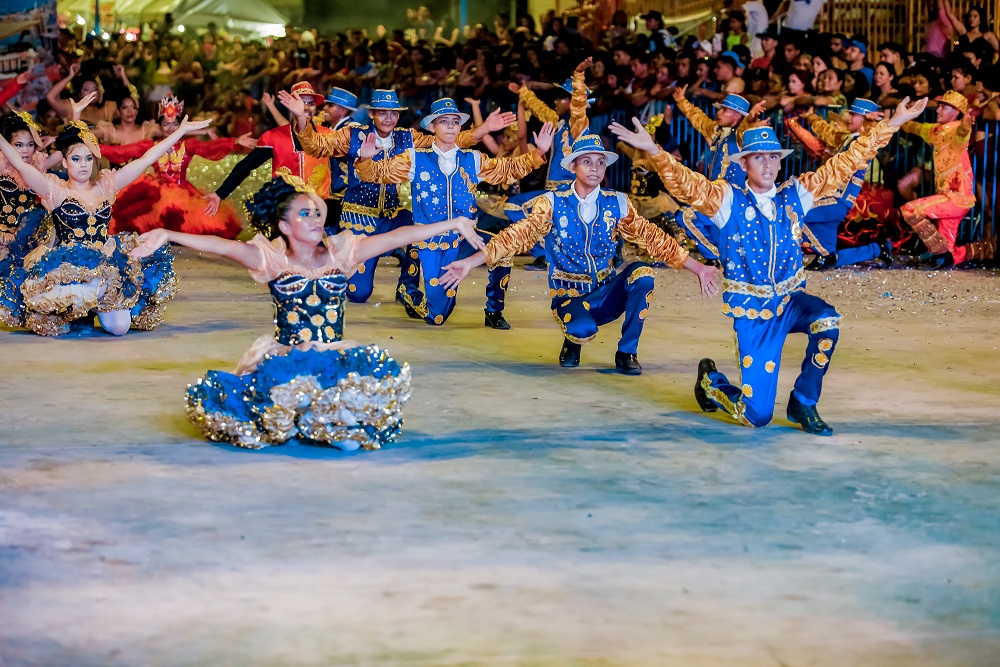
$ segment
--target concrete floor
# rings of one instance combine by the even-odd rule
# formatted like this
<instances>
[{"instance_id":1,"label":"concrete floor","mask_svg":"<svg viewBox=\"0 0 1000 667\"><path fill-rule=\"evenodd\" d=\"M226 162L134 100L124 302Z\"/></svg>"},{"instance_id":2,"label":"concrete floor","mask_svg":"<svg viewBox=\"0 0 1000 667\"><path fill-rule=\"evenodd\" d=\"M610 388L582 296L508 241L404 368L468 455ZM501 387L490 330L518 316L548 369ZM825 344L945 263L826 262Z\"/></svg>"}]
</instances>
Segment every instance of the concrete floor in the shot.
<instances>
[{"instance_id":1,"label":"concrete floor","mask_svg":"<svg viewBox=\"0 0 1000 667\"><path fill-rule=\"evenodd\" d=\"M1000 277L986 272L842 271L811 277L810 290L835 303L846 317L820 409L837 434L825 439L806 435L783 420L784 406L806 341L799 335L786 348L776 423L756 432L699 412L691 394L698 358L714 355L723 370L734 371L731 324L715 304L699 301L692 276L659 270L657 293L639 349L646 374L635 379L609 374L618 333L611 325L586 349L580 369L563 371L554 362L560 343L541 275L514 269L507 314L515 329L501 334L481 327L482 272L462 287L460 309L443 329L409 321L391 301L394 268L384 263L373 303L349 307L347 333L352 339L376 342L413 366L414 388L402 441L379 452L350 454L298 446L251 452L203 441L184 419L183 390L208 368L231 369L249 343L272 326L265 291L233 265L182 253L177 263L182 289L160 330L115 339L99 334L56 339L0 330L0 665L791 665L1000 665L1000 414L998 331Z\"/></svg>"}]
</instances>

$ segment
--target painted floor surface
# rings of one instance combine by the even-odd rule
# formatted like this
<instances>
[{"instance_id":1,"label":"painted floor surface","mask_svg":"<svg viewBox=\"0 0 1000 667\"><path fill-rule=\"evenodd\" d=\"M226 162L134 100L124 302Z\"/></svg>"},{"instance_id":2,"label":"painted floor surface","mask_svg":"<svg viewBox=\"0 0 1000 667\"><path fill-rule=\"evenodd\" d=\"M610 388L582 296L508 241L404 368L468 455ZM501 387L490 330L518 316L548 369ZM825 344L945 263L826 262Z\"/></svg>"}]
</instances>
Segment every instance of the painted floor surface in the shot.
<instances>
[{"instance_id":1,"label":"painted floor surface","mask_svg":"<svg viewBox=\"0 0 1000 667\"><path fill-rule=\"evenodd\" d=\"M401 441L379 452L348 454L298 445L249 452L204 441L184 419L183 389L210 368L230 370L253 340L272 327L266 291L233 265L182 252L176 264L182 287L160 330L113 339L99 333L52 340L2 329L0 338L0 665L789 665L1000 665L1000 350L1000 277L987 272L841 271L810 276L810 290L838 306L845 321L819 408L837 432L830 439L806 435L784 419L784 407L806 344L802 335L786 344L775 423L754 431L699 411L691 394L699 357L713 356L725 372L735 373L731 323L714 304L699 301L693 276L662 269L638 355L646 372L636 379L611 374L618 327L611 325L586 349L580 369L562 370L554 363L560 344L542 275L515 268L506 314L515 329L501 333L482 328L483 271L474 273L460 291L458 311L438 329L408 320L391 300L396 267L384 261L372 304L348 306L346 337L383 346L413 368L414 388Z\"/></svg>"}]
</instances>

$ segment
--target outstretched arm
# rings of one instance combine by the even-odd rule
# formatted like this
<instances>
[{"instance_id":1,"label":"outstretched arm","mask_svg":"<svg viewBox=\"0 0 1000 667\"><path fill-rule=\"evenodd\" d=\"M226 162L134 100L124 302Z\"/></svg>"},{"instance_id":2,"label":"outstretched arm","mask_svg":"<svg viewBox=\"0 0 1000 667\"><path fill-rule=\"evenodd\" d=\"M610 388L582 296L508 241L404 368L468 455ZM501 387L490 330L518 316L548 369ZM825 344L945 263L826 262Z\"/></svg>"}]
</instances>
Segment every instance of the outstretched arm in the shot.
<instances>
[{"instance_id":1,"label":"outstretched arm","mask_svg":"<svg viewBox=\"0 0 1000 667\"><path fill-rule=\"evenodd\" d=\"M320 133L315 130L312 123L307 123L302 131L295 129L296 135L305 152L315 157L324 158L342 158L349 154L352 128L348 125L334 131Z\"/></svg>"},{"instance_id":2,"label":"outstretched arm","mask_svg":"<svg viewBox=\"0 0 1000 667\"><path fill-rule=\"evenodd\" d=\"M484 120L477 124L474 130L467 130L459 134L455 144L462 148L467 148L476 144L489 138L489 133L503 130L516 122L516 114L509 112L502 112L497 108ZM472 105L474 110L478 108L478 100L476 100L476 104Z\"/></svg>"},{"instance_id":3,"label":"outstretched arm","mask_svg":"<svg viewBox=\"0 0 1000 667\"><path fill-rule=\"evenodd\" d=\"M10 100L19 93L30 80L29 73L26 71L20 74L0 90L0 107L2 107Z\"/></svg>"},{"instance_id":4,"label":"outstretched arm","mask_svg":"<svg viewBox=\"0 0 1000 667\"><path fill-rule=\"evenodd\" d=\"M717 126L714 120L710 118L700 109L688 100L685 95L689 86L685 85L674 89L674 99L677 107L694 127L697 132L707 139L711 139Z\"/></svg>"},{"instance_id":5,"label":"outstretched arm","mask_svg":"<svg viewBox=\"0 0 1000 667\"><path fill-rule=\"evenodd\" d=\"M544 123L548 123L557 124L560 120L558 114L551 108L546 105L525 85L519 86L515 83L511 83L508 88L514 93L519 95L519 101L523 103L525 107Z\"/></svg>"},{"instance_id":6,"label":"outstretched arm","mask_svg":"<svg viewBox=\"0 0 1000 667\"><path fill-rule=\"evenodd\" d=\"M589 128L589 120L587 116L587 105L588 93L585 81L585 72L592 65L593 59L589 57L577 66L572 77L572 95L570 105L570 119L569 123L570 133L574 141L587 132Z\"/></svg>"},{"instance_id":7,"label":"outstretched arm","mask_svg":"<svg viewBox=\"0 0 1000 667\"><path fill-rule=\"evenodd\" d=\"M207 127L212 123L210 119L192 122L185 116L178 129L170 135L152 147L141 157L127 164L120 169L114 172L115 185L116 191L120 191L140 176L144 171L155 163L158 159L169 151L172 146L186 134L193 133Z\"/></svg>"},{"instance_id":8,"label":"outstretched arm","mask_svg":"<svg viewBox=\"0 0 1000 667\"><path fill-rule=\"evenodd\" d=\"M417 243L444 234L454 231L458 232L477 249L482 249L486 245L475 229L475 221L465 217L459 217L451 220L425 225L407 225L386 233L364 236L358 241L357 256L359 263L378 257L394 249Z\"/></svg>"},{"instance_id":9,"label":"outstretched arm","mask_svg":"<svg viewBox=\"0 0 1000 667\"><path fill-rule=\"evenodd\" d=\"M516 157L500 158L488 158L483 160L479 174L480 180L493 184L505 184L520 180L545 163L542 155L548 152L554 136L554 127L547 122L534 137L536 148L531 150L527 153Z\"/></svg>"},{"instance_id":10,"label":"outstretched arm","mask_svg":"<svg viewBox=\"0 0 1000 667\"><path fill-rule=\"evenodd\" d=\"M412 151L408 150L401 154L376 161L371 159L377 152L375 135L372 131L364 139L358 153L358 157L354 164L357 175L363 181L382 184L400 184L409 181L412 165Z\"/></svg>"},{"instance_id":11,"label":"outstretched arm","mask_svg":"<svg viewBox=\"0 0 1000 667\"><path fill-rule=\"evenodd\" d=\"M74 77L78 74L80 67L78 63L75 63L70 66L68 76L54 84L46 94L46 99L50 105L62 118L67 119L71 118L73 110L71 103L67 100L62 99L60 96L62 92Z\"/></svg>"},{"instance_id":12,"label":"outstretched arm","mask_svg":"<svg viewBox=\"0 0 1000 667\"><path fill-rule=\"evenodd\" d=\"M747 130L762 123L758 120L768 104L762 99L752 107L750 111L743 119L737 127L736 131L738 144L742 145L743 135Z\"/></svg>"},{"instance_id":13,"label":"outstretched arm","mask_svg":"<svg viewBox=\"0 0 1000 667\"><path fill-rule=\"evenodd\" d=\"M715 267L703 264L690 257L688 253L670 236L638 214L629 200L626 216L619 221L618 229L624 239L646 250L649 254L677 270L684 269L694 273L698 278L703 298L710 298L719 292L716 282L718 271Z\"/></svg>"},{"instance_id":14,"label":"outstretched arm","mask_svg":"<svg viewBox=\"0 0 1000 667\"><path fill-rule=\"evenodd\" d=\"M14 169L16 169L30 189L40 196L47 196L49 191L49 184L45 175L32 165L23 161L20 155L14 147L0 134L0 151Z\"/></svg>"},{"instance_id":15,"label":"outstretched arm","mask_svg":"<svg viewBox=\"0 0 1000 667\"><path fill-rule=\"evenodd\" d=\"M184 233L160 228L144 233L139 238L139 244L130 252L131 256L139 258L147 257L170 241L200 252L205 252L225 257L237 262L253 272L262 269L262 258L259 250L256 246L242 242L225 239L216 236Z\"/></svg>"},{"instance_id":16,"label":"outstretched arm","mask_svg":"<svg viewBox=\"0 0 1000 667\"><path fill-rule=\"evenodd\" d=\"M483 131L484 123L481 112L480 100L472 98L466 98L466 101L471 105L474 126L473 135L482 135L477 137L474 142L470 137L470 142L468 146L462 144L458 139L462 139L462 135L471 131L467 130L459 135L456 144L461 148L466 148L480 142L484 145L491 155L495 156L500 152L500 148L498 144L488 131Z\"/></svg>"},{"instance_id":17,"label":"outstretched arm","mask_svg":"<svg viewBox=\"0 0 1000 667\"><path fill-rule=\"evenodd\" d=\"M799 192L805 212L811 209L813 201L835 194L843 185L849 182L851 174L865 167L876 155L877 151L888 144L893 134L905 123L920 115L926 106L926 98L910 105L908 97L901 101L892 117L887 121L880 121L873 128L853 142L848 150L835 155L816 171L802 174L795 178L799 187Z\"/></svg>"},{"instance_id":18,"label":"outstretched arm","mask_svg":"<svg viewBox=\"0 0 1000 667\"><path fill-rule=\"evenodd\" d=\"M810 124L811 129L822 142L831 150L837 150L843 146L850 133L843 129L821 118L816 113L809 113L805 117Z\"/></svg>"},{"instance_id":19,"label":"outstretched arm","mask_svg":"<svg viewBox=\"0 0 1000 667\"><path fill-rule=\"evenodd\" d=\"M551 230L552 204L548 195L537 198L531 212L523 220L503 230L492 239L483 250L465 259L456 261L444 267L446 273L439 278L439 283L447 288L456 287L468 274L472 269L485 263L491 267L500 266L509 266L513 256L528 251L540 239L545 237Z\"/></svg>"},{"instance_id":20,"label":"outstretched arm","mask_svg":"<svg viewBox=\"0 0 1000 667\"><path fill-rule=\"evenodd\" d=\"M608 129L621 140L647 153L653 166L667 190L674 198L689 205L696 210L710 217L714 216L719 212L723 198L730 186L723 180L711 181L702 175L687 168L660 148L638 120L634 118L633 123L636 128L634 132L617 123L613 123Z\"/></svg>"},{"instance_id":21,"label":"outstretched arm","mask_svg":"<svg viewBox=\"0 0 1000 667\"><path fill-rule=\"evenodd\" d=\"M261 101L262 106L268 110L275 122L277 126L284 126L289 124L289 121L285 117L278 109L276 105L274 96L269 93L263 93Z\"/></svg>"}]
</instances>

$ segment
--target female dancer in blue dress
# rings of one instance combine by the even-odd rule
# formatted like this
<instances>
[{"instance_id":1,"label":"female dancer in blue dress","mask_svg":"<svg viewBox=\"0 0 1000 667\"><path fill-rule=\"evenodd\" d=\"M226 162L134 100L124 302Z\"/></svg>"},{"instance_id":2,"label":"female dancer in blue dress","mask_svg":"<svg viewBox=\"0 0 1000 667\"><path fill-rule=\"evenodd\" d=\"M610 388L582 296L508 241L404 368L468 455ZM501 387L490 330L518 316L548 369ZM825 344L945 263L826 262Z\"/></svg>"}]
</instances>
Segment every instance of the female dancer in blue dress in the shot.
<instances>
[{"instance_id":1,"label":"female dancer in blue dress","mask_svg":"<svg viewBox=\"0 0 1000 667\"><path fill-rule=\"evenodd\" d=\"M144 257L161 250L169 242L232 259L246 267L254 280L268 285L276 312L274 333L261 336L246 353L233 374L212 370L187 390L187 416L209 439L253 449L282 444L294 439L307 444L333 446L344 450L377 449L399 436L401 407L410 396L410 371L376 346L342 339L348 279L365 262L397 248L456 231L478 248L484 247L472 219L461 217L430 225L401 227L387 233L364 236L347 231L325 237L326 204L306 183L285 170L259 190L247 205L251 227L258 233L249 243L159 229L144 233L132 256Z\"/></svg>"},{"instance_id":2,"label":"female dancer in blue dress","mask_svg":"<svg viewBox=\"0 0 1000 667\"><path fill-rule=\"evenodd\" d=\"M129 251L136 246L137 235L128 233L109 236L111 209L117 193L137 178L184 135L206 128L211 121L189 122L186 118L179 128L140 158L116 171L104 170L92 181L95 160L101 157L96 138L82 121L71 121L56 139L56 149L62 153L69 180L62 180L23 161L14 146L0 136L0 150L51 214L51 224L43 231L43 242L26 256L20 271L10 271L4 278L6 320L18 321L42 336L66 333L72 322L96 314L103 330L121 337L131 328L149 330L160 324L166 301L172 298L177 286L170 253L165 250L141 260L129 256Z\"/></svg>"}]
</instances>

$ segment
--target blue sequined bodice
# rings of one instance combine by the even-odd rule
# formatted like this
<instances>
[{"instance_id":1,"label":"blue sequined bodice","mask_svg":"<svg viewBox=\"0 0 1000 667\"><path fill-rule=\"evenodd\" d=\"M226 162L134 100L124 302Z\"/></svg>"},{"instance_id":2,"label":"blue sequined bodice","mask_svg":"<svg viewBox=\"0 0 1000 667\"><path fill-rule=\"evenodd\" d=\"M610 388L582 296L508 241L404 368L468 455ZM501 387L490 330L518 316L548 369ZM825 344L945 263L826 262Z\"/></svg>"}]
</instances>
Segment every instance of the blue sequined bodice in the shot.
<instances>
[{"instance_id":1,"label":"blue sequined bodice","mask_svg":"<svg viewBox=\"0 0 1000 667\"><path fill-rule=\"evenodd\" d=\"M340 341L343 335L343 321L347 280L343 274L333 272L315 279L292 273L285 273L268 283L275 309L276 340L281 344L290 346L308 342L333 343Z\"/></svg>"},{"instance_id":2,"label":"blue sequined bodice","mask_svg":"<svg viewBox=\"0 0 1000 667\"><path fill-rule=\"evenodd\" d=\"M102 202L93 209L90 209L77 199L69 197L52 211L56 232L60 243L79 242L89 242L103 244L108 238L113 204L109 201Z\"/></svg>"},{"instance_id":3,"label":"blue sequined bodice","mask_svg":"<svg viewBox=\"0 0 1000 667\"><path fill-rule=\"evenodd\" d=\"M5 175L0 175L0 233L11 234L16 232L20 215L31 209L36 203L36 198L32 190L19 188L16 182Z\"/></svg>"}]
</instances>

